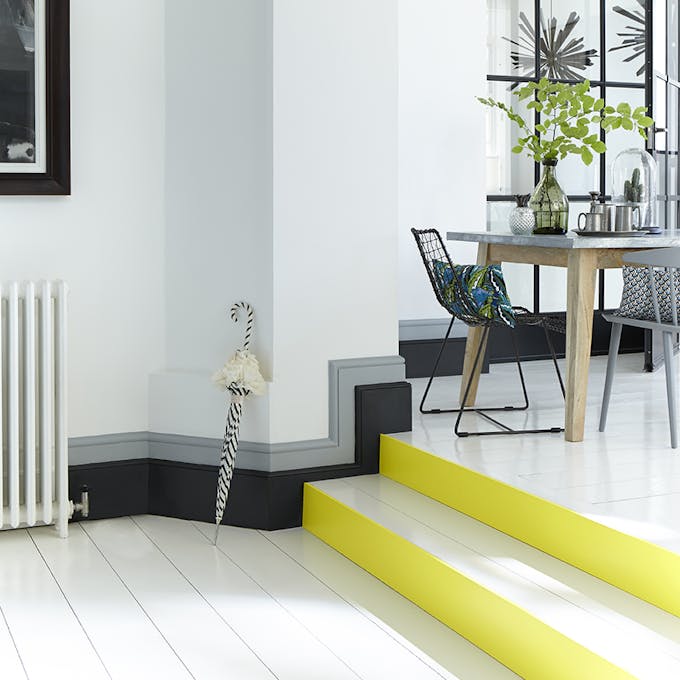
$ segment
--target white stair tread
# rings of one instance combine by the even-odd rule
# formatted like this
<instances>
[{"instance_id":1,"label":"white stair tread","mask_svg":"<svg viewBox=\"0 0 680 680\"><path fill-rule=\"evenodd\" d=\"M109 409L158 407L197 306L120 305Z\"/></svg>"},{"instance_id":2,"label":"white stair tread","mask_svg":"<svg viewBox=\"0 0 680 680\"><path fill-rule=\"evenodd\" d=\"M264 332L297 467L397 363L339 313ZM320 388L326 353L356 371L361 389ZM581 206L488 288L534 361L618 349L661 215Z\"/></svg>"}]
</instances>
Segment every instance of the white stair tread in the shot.
<instances>
[{"instance_id":1,"label":"white stair tread","mask_svg":"<svg viewBox=\"0 0 680 680\"><path fill-rule=\"evenodd\" d=\"M346 505L439 558L457 571L522 608L566 636L642 680L657 680L680 677L680 627L676 618L551 557L401 485L378 475L314 482L314 486Z\"/></svg>"},{"instance_id":2,"label":"white stair tread","mask_svg":"<svg viewBox=\"0 0 680 680\"><path fill-rule=\"evenodd\" d=\"M646 636L656 644L661 645L668 653L678 656L680 648L680 626L676 617L545 553L445 506L384 477L376 475L348 479L344 481L413 517L444 534L491 558L520 575L528 578L579 606L620 626L625 627L633 634Z\"/></svg>"}]
</instances>

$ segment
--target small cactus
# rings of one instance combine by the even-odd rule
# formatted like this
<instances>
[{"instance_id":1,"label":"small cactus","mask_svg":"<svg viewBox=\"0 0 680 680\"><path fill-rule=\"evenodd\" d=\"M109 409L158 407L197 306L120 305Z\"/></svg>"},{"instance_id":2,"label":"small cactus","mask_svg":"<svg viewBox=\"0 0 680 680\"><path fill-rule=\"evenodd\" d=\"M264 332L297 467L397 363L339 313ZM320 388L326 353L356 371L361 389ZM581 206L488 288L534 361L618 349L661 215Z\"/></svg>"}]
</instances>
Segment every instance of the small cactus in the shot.
<instances>
[{"instance_id":1,"label":"small cactus","mask_svg":"<svg viewBox=\"0 0 680 680\"><path fill-rule=\"evenodd\" d=\"M527 207L531 196L530 194L525 194L523 195L514 195L514 198L518 207Z\"/></svg>"},{"instance_id":2,"label":"small cactus","mask_svg":"<svg viewBox=\"0 0 680 680\"><path fill-rule=\"evenodd\" d=\"M634 169L630 180L626 180L624 184L624 197L627 202L638 203L642 201L644 185L640 183L640 169Z\"/></svg>"}]
</instances>

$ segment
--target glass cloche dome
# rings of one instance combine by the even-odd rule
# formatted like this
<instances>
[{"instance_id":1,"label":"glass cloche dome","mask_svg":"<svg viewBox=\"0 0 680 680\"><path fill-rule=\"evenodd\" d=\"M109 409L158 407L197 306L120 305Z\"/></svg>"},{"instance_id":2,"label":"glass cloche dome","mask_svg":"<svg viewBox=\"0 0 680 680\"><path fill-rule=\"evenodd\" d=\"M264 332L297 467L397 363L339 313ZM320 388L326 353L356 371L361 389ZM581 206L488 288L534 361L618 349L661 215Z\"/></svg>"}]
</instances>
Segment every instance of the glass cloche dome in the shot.
<instances>
[{"instance_id":1,"label":"glass cloche dome","mask_svg":"<svg viewBox=\"0 0 680 680\"><path fill-rule=\"evenodd\" d=\"M640 227L658 227L657 214L657 191L656 187L657 171L657 164L653 157L643 149L635 148L630 148L619 153L613 162L612 177L612 199L615 204L632 204L640 207Z\"/></svg>"}]
</instances>

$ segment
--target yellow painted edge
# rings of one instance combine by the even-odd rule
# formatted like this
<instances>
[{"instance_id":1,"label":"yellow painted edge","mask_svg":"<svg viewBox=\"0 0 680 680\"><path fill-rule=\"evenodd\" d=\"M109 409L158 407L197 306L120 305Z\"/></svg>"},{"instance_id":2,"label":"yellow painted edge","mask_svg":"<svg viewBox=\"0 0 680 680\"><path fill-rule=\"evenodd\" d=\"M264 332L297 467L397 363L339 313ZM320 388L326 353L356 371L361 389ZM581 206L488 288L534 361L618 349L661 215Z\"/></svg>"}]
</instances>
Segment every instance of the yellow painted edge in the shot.
<instances>
[{"instance_id":1,"label":"yellow painted edge","mask_svg":"<svg viewBox=\"0 0 680 680\"><path fill-rule=\"evenodd\" d=\"M637 537L629 535L600 523L569 509L417 448L387 435L381 435L380 456L380 473L385 476L601 579L676 616L680 616L680 555Z\"/></svg>"},{"instance_id":2,"label":"yellow painted edge","mask_svg":"<svg viewBox=\"0 0 680 680\"><path fill-rule=\"evenodd\" d=\"M631 675L552 628L517 605L478 584L433 555L308 483L304 485L303 527L367 571L483 650L526 680L569 680L591 678L599 680L630 679Z\"/></svg>"}]
</instances>

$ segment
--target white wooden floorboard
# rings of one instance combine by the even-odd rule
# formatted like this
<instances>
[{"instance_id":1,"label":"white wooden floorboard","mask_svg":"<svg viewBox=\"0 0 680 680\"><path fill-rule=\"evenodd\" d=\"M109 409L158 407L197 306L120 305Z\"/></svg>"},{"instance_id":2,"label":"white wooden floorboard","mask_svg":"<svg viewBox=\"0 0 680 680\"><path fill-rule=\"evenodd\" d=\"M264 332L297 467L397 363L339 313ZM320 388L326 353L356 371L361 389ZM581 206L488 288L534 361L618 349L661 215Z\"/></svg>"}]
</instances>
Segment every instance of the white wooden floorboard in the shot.
<instances>
[{"instance_id":1,"label":"white wooden floorboard","mask_svg":"<svg viewBox=\"0 0 680 680\"><path fill-rule=\"evenodd\" d=\"M96 544L189 670L196 680L271 680L275 676L257 657L184 577L150 541L130 518L90 522L83 528Z\"/></svg>"},{"instance_id":2,"label":"white wooden floorboard","mask_svg":"<svg viewBox=\"0 0 680 680\"><path fill-rule=\"evenodd\" d=\"M644 539L680 554L680 494L674 493L650 497L645 497L593 504L592 506L583 510L584 514L599 522ZM669 526L674 520L678 522L674 528Z\"/></svg>"},{"instance_id":3,"label":"white wooden floorboard","mask_svg":"<svg viewBox=\"0 0 680 680\"><path fill-rule=\"evenodd\" d=\"M64 680L69 679L104 680L110 677L95 652L88 638L27 532L23 530L0 532L0 604L30 680ZM11 678L2 667L2 679Z\"/></svg>"},{"instance_id":4,"label":"white wooden floorboard","mask_svg":"<svg viewBox=\"0 0 680 680\"><path fill-rule=\"evenodd\" d=\"M518 676L460 636L309 533L300 529L281 530L262 534L307 570L313 574L416 655L450 673L458 680L513 680Z\"/></svg>"},{"instance_id":5,"label":"white wooden floorboard","mask_svg":"<svg viewBox=\"0 0 680 680\"><path fill-rule=\"evenodd\" d=\"M534 573L529 574L496 561L487 552L486 547L468 546L423 523L422 518L417 519L350 484L343 479L315 482L314 485L343 503L435 556L489 590L514 603L558 631L622 668L641 680L670 680L680 677L680 660L655 646L581 607L546 587L545 578L538 579ZM442 510L452 517L457 513L442 506ZM405 493L421 496L405 488Z\"/></svg>"},{"instance_id":6,"label":"white wooden floorboard","mask_svg":"<svg viewBox=\"0 0 680 680\"><path fill-rule=\"evenodd\" d=\"M644 478L654 478L680 474L680 456L673 458L664 457L661 461L649 455L644 461L638 460L626 462L620 454L615 457L597 457L588 464L573 470L562 462L551 469L543 471L520 473L523 477L541 483L548 488L558 489L563 488L595 485L614 482L619 483L633 480L638 481Z\"/></svg>"},{"instance_id":7,"label":"white wooden floorboard","mask_svg":"<svg viewBox=\"0 0 680 680\"><path fill-rule=\"evenodd\" d=\"M325 680L357 680L357 675L341 660L319 641L314 632L307 629L248 575L222 552L215 548L197 528L184 521L155 516L141 516L133 519L165 555L201 593L215 610L226 620L269 667L280 680L316 680L321 677Z\"/></svg>"},{"instance_id":8,"label":"white wooden floorboard","mask_svg":"<svg viewBox=\"0 0 680 680\"><path fill-rule=\"evenodd\" d=\"M383 630L288 556L284 555L276 546L264 537L251 531L229 527L221 527L218 546L307 628L315 631L320 641L346 662L362 680L441 680L442 674L395 640ZM214 528L210 525L196 523L205 535L212 536Z\"/></svg>"},{"instance_id":9,"label":"white wooden floorboard","mask_svg":"<svg viewBox=\"0 0 680 680\"><path fill-rule=\"evenodd\" d=\"M44 527L29 530L31 535L43 557L77 615L113 680L142 680L157 677L167 680L186 680L191 678L190 674L93 543L84 532L81 524L71 524L68 539L64 540L59 538L52 528Z\"/></svg>"},{"instance_id":10,"label":"white wooden floorboard","mask_svg":"<svg viewBox=\"0 0 680 680\"><path fill-rule=\"evenodd\" d=\"M10 678L18 680L26 680L27 677L16 647L15 643L5 620L3 612L0 609L0 677L5 678Z\"/></svg>"}]
</instances>

